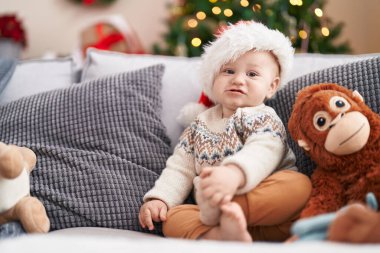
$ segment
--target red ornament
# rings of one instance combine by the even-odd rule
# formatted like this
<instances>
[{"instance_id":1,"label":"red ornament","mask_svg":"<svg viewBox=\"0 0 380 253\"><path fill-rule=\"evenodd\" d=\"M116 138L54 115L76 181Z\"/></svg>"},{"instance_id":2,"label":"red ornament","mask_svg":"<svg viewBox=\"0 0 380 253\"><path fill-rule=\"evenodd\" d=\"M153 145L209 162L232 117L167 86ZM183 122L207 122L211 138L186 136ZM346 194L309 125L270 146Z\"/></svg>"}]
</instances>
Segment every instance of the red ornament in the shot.
<instances>
[{"instance_id":1,"label":"red ornament","mask_svg":"<svg viewBox=\"0 0 380 253\"><path fill-rule=\"evenodd\" d=\"M18 20L15 15L3 15L5 16L0 16L0 38L8 38L13 40L14 41L19 43L25 48L27 45L25 34L24 30L22 26L21 21Z\"/></svg>"},{"instance_id":2,"label":"red ornament","mask_svg":"<svg viewBox=\"0 0 380 253\"><path fill-rule=\"evenodd\" d=\"M83 4L86 5L91 5L95 3L95 0L83 0Z\"/></svg>"}]
</instances>

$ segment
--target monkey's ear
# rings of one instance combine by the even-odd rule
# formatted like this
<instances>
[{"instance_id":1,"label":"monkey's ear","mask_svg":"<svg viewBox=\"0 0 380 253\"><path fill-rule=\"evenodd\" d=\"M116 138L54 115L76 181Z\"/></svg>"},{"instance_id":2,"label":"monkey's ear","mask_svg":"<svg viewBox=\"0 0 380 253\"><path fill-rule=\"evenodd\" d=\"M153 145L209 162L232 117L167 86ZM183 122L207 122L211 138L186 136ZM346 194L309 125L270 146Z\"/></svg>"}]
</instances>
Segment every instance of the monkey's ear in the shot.
<instances>
[{"instance_id":1,"label":"monkey's ear","mask_svg":"<svg viewBox=\"0 0 380 253\"><path fill-rule=\"evenodd\" d=\"M310 150L310 147L304 140L300 139L298 141L298 145L305 150L308 151Z\"/></svg>"},{"instance_id":2,"label":"monkey's ear","mask_svg":"<svg viewBox=\"0 0 380 253\"><path fill-rule=\"evenodd\" d=\"M363 103L364 99L360 93L356 90L354 90L352 94L353 97L356 97L359 98Z\"/></svg>"}]
</instances>

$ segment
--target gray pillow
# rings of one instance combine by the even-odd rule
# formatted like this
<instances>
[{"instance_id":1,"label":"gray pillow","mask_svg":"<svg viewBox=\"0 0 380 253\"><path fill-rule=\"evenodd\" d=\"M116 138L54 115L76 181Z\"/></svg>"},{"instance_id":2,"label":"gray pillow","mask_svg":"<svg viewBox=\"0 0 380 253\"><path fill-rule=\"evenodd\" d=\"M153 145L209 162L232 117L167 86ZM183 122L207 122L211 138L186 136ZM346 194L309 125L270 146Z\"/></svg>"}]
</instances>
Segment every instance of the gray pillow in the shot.
<instances>
[{"instance_id":1,"label":"gray pillow","mask_svg":"<svg viewBox=\"0 0 380 253\"><path fill-rule=\"evenodd\" d=\"M51 230L82 226L94 226L133 230L139 231L138 214L144 193L150 189L161 172L170 153L170 142L160 118L161 106L161 78L164 71L163 65L157 65L132 72L113 75L65 88L35 95L12 102L0 108L0 139L5 142L31 148L37 155L37 165L31 176L31 194L37 197L44 203L51 221Z\"/></svg>"},{"instance_id":2,"label":"gray pillow","mask_svg":"<svg viewBox=\"0 0 380 253\"><path fill-rule=\"evenodd\" d=\"M363 97L366 103L371 109L377 113L380 113L380 56L368 59L350 63L329 68L302 76L289 82L283 89L279 90L275 97L267 102L267 104L275 109L285 125L287 126L290 115L292 111L292 107L295 101L296 95L299 90L309 85L316 83L336 83L353 90L358 90ZM308 175L312 174L315 165L311 160L295 142L290 137L288 132L289 143L297 158L297 166L300 171Z\"/></svg>"}]
</instances>

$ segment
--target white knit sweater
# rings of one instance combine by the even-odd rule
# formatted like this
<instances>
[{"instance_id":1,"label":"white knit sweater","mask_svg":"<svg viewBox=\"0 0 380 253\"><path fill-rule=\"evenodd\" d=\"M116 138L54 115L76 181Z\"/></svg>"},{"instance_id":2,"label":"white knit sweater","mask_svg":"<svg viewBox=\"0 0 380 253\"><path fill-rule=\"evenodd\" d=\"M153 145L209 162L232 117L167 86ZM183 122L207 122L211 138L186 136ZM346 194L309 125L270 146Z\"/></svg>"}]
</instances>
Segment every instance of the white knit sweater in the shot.
<instances>
[{"instance_id":1,"label":"white knit sweater","mask_svg":"<svg viewBox=\"0 0 380 253\"><path fill-rule=\"evenodd\" d=\"M295 166L295 156L287 144L285 127L273 109L263 104L255 107L240 108L229 118L222 118L222 109L219 104L200 114L197 118L183 133L179 143L176 147L172 156L167 160L166 167L152 189L145 194L144 198L145 202L151 199L159 199L165 202L170 208L183 203L193 188L193 181L200 173L203 167L230 164L235 164L240 167L245 175L246 181L245 185L238 189L237 194L245 193L251 190L272 173L282 169L298 170Z\"/></svg>"}]
</instances>

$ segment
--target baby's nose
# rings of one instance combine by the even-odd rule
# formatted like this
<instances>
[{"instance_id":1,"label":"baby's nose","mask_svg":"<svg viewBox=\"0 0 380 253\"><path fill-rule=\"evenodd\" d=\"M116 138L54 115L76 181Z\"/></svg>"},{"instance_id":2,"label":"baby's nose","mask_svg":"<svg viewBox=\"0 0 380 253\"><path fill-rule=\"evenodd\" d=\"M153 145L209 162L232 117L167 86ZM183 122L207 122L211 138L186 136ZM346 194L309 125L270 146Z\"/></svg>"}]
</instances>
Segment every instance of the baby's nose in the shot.
<instances>
[{"instance_id":1,"label":"baby's nose","mask_svg":"<svg viewBox=\"0 0 380 253\"><path fill-rule=\"evenodd\" d=\"M232 80L234 84L243 84L245 80L244 75L239 73L236 73L233 78L233 80Z\"/></svg>"}]
</instances>

